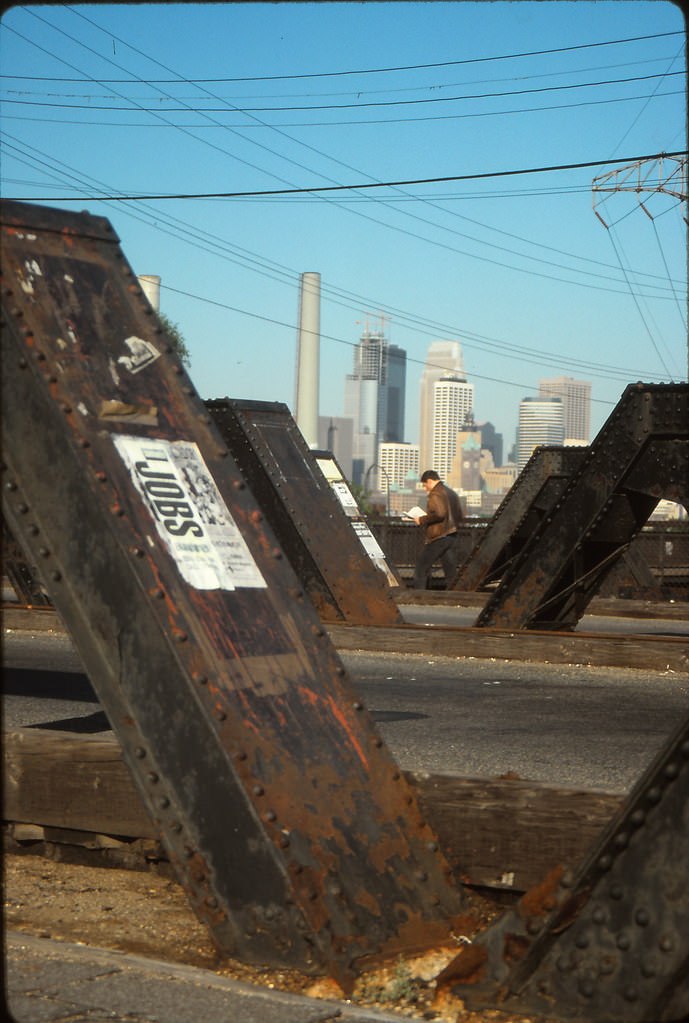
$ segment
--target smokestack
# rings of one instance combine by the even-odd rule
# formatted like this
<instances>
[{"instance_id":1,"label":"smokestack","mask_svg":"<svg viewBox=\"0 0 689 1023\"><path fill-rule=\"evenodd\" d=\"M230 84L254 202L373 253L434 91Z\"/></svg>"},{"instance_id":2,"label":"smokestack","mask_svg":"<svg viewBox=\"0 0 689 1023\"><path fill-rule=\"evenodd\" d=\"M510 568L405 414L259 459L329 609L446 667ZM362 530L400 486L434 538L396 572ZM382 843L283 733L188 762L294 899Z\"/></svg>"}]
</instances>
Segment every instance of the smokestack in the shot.
<instances>
[{"instance_id":1,"label":"smokestack","mask_svg":"<svg viewBox=\"0 0 689 1023\"><path fill-rule=\"evenodd\" d=\"M160 287L161 277L156 275L139 275L137 279L150 304L156 313L159 313L160 299Z\"/></svg>"},{"instance_id":2,"label":"smokestack","mask_svg":"<svg viewBox=\"0 0 689 1023\"><path fill-rule=\"evenodd\" d=\"M307 273L301 274L297 359L296 406L295 420L309 447L318 448L319 376L320 308L320 273Z\"/></svg>"}]
</instances>

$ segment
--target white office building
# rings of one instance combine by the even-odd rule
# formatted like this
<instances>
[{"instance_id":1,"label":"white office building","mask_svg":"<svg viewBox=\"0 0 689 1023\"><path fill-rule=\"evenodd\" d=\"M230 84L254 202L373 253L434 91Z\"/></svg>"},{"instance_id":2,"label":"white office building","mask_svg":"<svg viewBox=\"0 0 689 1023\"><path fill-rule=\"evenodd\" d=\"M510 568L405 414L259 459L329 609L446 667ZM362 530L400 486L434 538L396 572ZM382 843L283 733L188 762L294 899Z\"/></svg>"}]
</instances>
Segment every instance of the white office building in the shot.
<instances>
[{"instance_id":1,"label":"white office building","mask_svg":"<svg viewBox=\"0 0 689 1023\"><path fill-rule=\"evenodd\" d=\"M419 476L419 446L414 444L400 443L381 443L378 448L378 488L380 492L386 494L389 489L403 489L411 477L417 483Z\"/></svg>"},{"instance_id":2,"label":"white office building","mask_svg":"<svg viewBox=\"0 0 689 1023\"><path fill-rule=\"evenodd\" d=\"M521 472L536 447L542 445L563 446L565 437L563 403L560 397L548 398L540 398L526 397L520 402L519 411L517 455L517 466Z\"/></svg>"},{"instance_id":3,"label":"white office building","mask_svg":"<svg viewBox=\"0 0 689 1023\"><path fill-rule=\"evenodd\" d=\"M591 382L576 380L567 376L562 376L556 378L539 380L539 395L540 399L555 398L560 398L563 406L564 430L564 443L569 444L573 442L588 444L590 440Z\"/></svg>"},{"instance_id":4,"label":"white office building","mask_svg":"<svg viewBox=\"0 0 689 1023\"><path fill-rule=\"evenodd\" d=\"M422 468L435 469L443 480L447 481L451 473L457 450L458 435L473 421L474 385L454 376L448 375L435 381L432 388L433 401L432 410L432 426L430 463Z\"/></svg>"},{"instance_id":5,"label":"white office building","mask_svg":"<svg viewBox=\"0 0 689 1023\"><path fill-rule=\"evenodd\" d=\"M465 381L464 363L461 346L458 341L440 340L431 343L428 350L426 362L420 383L419 426L420 469L437 468L433 463L434 411L434 401L435 397L434 384L442 378L449 376L461 381Z\"/></svg>"}]
</instances>

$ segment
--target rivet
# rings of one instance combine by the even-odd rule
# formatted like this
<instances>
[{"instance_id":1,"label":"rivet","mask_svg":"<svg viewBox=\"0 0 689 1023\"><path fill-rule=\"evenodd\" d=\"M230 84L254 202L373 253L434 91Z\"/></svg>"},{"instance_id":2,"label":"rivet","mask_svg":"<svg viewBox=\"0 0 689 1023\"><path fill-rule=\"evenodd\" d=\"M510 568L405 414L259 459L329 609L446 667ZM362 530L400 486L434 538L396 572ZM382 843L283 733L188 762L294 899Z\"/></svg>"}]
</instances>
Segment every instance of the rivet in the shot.
<instances>
[{"instance_id":1,"label":"rivet","mask_svg":"<svg viewBox=\"0 0 689 1023\"><path fill-rule=\"evenodd\" d=\"M252 791L255 796L260 796L264 795L265 790L264 790L263 786L257 784L252 787Z\"/></svg>"},{"instance_id":2,"label":"rivet","mask_svg":"<svg viewBox=\"0 0 689 1023\"><path fill-rule=\"evenodd\" d=\"M222 709L217 707L213 709L213 715L218 721L222 721L226 720L227 716L226 712Z\"/></svg>"},{"instance_id":3,"label":"rivet","mask_svg":"<svg viewBox=\"0 0 689 1023\"><path fill-rule=\"evenodd\" d=\"M260 511L255 510L251 513L250 518L253 523L257 523L261 522L263 517Z\"/></svg>"},{"instance_id":4,"label":"rivet","mask_svg":"<svg viewBox=\"0 0 689 1023\"><path fill-rule=\"evenodd\" d=\"M149 592L151 597L158 600L164 599L165 594L161 587L153 587Z\"/></svg>"},{"instance_id":5,"label":"rivet","mask_svg":"<svg viewBox=\"0 0 689 1023\"><path fill-rule=\"evenodd\" d=\"M595 985L593 981L589 979L585 979L580 982L579 987L579 991L583 996L588 998L593 996L595 992Z\"/></svg>"},{"instance_id":6,"label":"rivet","mask_svg":"<svg viewBox=\"0 0 689 1023\"><path fill-rule=\"evenodd\" d=\"M183 369L181 366L177 365L173 365L171 368L172 372L176 375L182 375L183 373Z\"/></svg>"},{"instance_id":7,"label":"rivet","mask_svg":"<svg viewBox=\"0 0 689 1023\"><path fill-rule=\"evenodd\" d=\"M401 776L399 771L394 771L392 775L392 779L396 781L400 779Z\"/></svg>"},{"instance_id":8,"label":"rivet","mask_svg":"<svg viewBox=\"0 0 689 1023\"><path fill-rule=\"evenodd\" d=\"M542 929L542 922L535 918L529 920L527 927L527 932L531 935L535 935L539 933Z\"/></svg>"},{"instance_id":9,"label":"rivet","mask_svg":"<svg viewBox=\"0 0 689 1023\"><path fill-rule=\"evenodd\" d=\"M69 404L65 402L61 402L60 405L61 410L66 414L70 414L72 412L72 408Z\"/></svg>"},{"instance_id":10,"label":"rivet","mask_svg":"<svg viewBox=\"0 0 689 1023\"><path fill-rule=\"evenodd\" d=\"M29 507L25 502L21 502L17 507L18 512L21 514L25 514L29 511Z\"/></svg>"},{"instance_id":11,"label":"rivet","mask_svg":"<svg viewBox=\"0 0 689 1023\"><path fill-rule=\"evenodd\" d=\"M626 848L628 844L629 839L627 833L621 832L615 836L614 840L614 844L617 849L622 850Z\"/></svg>"},{"instance_id":12,"label":"rivet","mask_svg":"<svg viewBox=\"0 0 689 1023\"><path fill-rule=\"evenodd\" d=\"M680 747L680 752L684 757L689 758L689 740L685 740Z\"/></svg>"},{"instance_id":13,"label":"rivet","mask_svg":"<svg viewBox=\"0 0 689 1023\"><path fill-rule=\"evenodd\" d=\"M597 906L593 911L592 916L594 923L599 924L603 924L606 919L606 915L603 909Z\"/></svg>"},{"instance_id":14,"label":"rivet","mask_svg":"<svg viewBox=\"0 0 689 1023\"><path fill-rule=\"evenodd\" d=\"M289 848L290 844L290 840L287 836L283 835L279 841L279 846L284 849Z\"/></svg>"},{"instance_id":15,"label":"rivet","mask_svg":"<svg viewBox=\"0 0 689 1023\"><path fill-rule=\"evenodd\" d=\"M111 513L117 517L121 517L124 516L124 510L120 505L116 504L112 505L110 509Z\"/></svg>"},{"instance_id":16,"label":"rivet","mask_svg":"<svg viewBox=\"0 0 689 1023\"><path fill-rule=\"evenodd\" d=\"M664 776L669 780L674 780L679 773L679 768L677 764L670 762L672 763L668 763L664 769Z\"/></svg>"},{"instance_id":17,"label":"rivet","mask_svg":"<svg viewBox=\"0 0 689 1023\"><path fill-rule=\"evenodd\" d=\"M589 940L586 934L582 933L576 939L575 944L577 948L582 949L586 949L589 945Z\"/></svg>"},{"instance_id":18,"label":"rivet","mask_svg":"<svg viewBox=\"0 0 689 1023\"><path fill-rule=\"evenodd\" d=\"M187 633L181 631L174 634L174 638L177 643L183 643L187 642L188 638Z\"/></svg>"},{"instance_id":19,"label":"rivet","mask_svg":"<svg viewBox=\"0 0 689 1023\"><path fill-rule=\"evenodd\" d=\"M99 482L103 482L107 481L107 475L102 471L97 471L95 474L96 478Z\"/></svg>"},{"instance_id":20,"label":"rivet","mask_svg":"<svg viewBox=\"0 0 689 1023\"><path fill-rule=\"evenodd\" d=\"M170 830L176 834L179 834L182 830L182 824L178 821L174 821L170 826Z\"/></svg>"},{"instance_id":21,"label":"rivet","mask_svg":"<svg viewBox=\"0 0 689 1023\"><path fill-rule=\"evenodd\" d=\"M643 811L636 809L630 816L630 821L634 827L638 827L642 826L645 821L645 815Z\"/></svg>"},{"instance_id":22,"label":"rivet","mask_svg":"<svg viewBox=\"0 0 689 1023\"><path fill-rule=\"evenodd\" d=\"M152 771L147 774L148 781L152 784L157 783L159 779L157 773Z\"/></svg>"},{"instance_id":23,"label":"rivet","mask_svg":"<svg viewBox=\"0 0 689 1023\"><path fill-rule=\"evenodd\" d=\"M626 933L621 933L617 936L616 943L617 947L621 950L625 951L629 949L631 945L631 941L629 937Z\"/></svg>"},{"instance_id":24,"label":"rivet","mask_svg":"<svg viewBox=\"0 0 689 1023\"><path fill-rule=\"evenodd\" d=\"M653 978L656 974L656 968L654 964L650 961L646 961L641 964L640 970L643 976L647 978Z\"/></svg>"},{"instance_id":25,"label":"rivet","mask_svg":"<svg viewBox=\"0 0 689 1023\"><path fill-rule=\"evenodd\" d=\"M237 479L233 481L233 485L236 490L241 490L245 489L246 483L242 480Z\"/></svg>"},{"instance_id":26,"label":"rivet","mask_svg":"<svg viewBox=\"0 0 689 1023\"><path fill-rule=\"evenodd\" d=\"M17 483L12 480L7 482L6 487L7 491L13 492L17 490L18 488Z\"/></svg>"},{"instance_id":27,"label":"rivet","mask_svg":"<svg viewBox=\"0 0 689 1023\"><path fill-rule=\"evenodd\" d=\"M208 907L213 908L217 908L218 904L217 898L213 896L207 896L204 901Z\"/></svg>"},{"instance_id":28,"label":"rivet","mask_svg":"<svg viewBox=\"0 0 689 1023\"><path fill-rule=\"evenodd\" d=\"M359 701L355 701L352 705L353 709L359 711L363 710L363 704Z\"/></svg>"},{"instance_id":29,"label":"rivet","mask_svg":"<svg viewBox=\"0 0 689 1023\"><path fill-rule=\"evenodd\" d=\"M415 879L420 882L424 882L428 880L428 875L426 871L422 870L417 870L414 875Z\"/></svg>"},{"instance_id":30,"label":"rivet","mask_svg":"<svg viewBox=\"0 0 689 1023\"><path fill-rule=\"evenodd\" d=\"M621 884L615 882L610 888L610 897L615 900L622 900L624 892Z\"/></svg>"},{"instance_id":31,"label":"rivet","mask_svg":"<svg viewBox=\"0 0 689 1023\"><path fill-rule=\"evenodd\" d=\"M47 547L41 546L38 551L38 552L40 556L45 558L50 556L50 551Z\"/></svg>"},{"instance_id":32,"label":"rivet","mask_svg":"<svg viewBox=\"0 0 689 1023\"><path fill-rule=\"evenodd\" d=\"M245 761L247 758L247 753L243 751L238 751L235 755L237 761Z\"/></svg>"},{"instance_id":33,"label":"rivet","mask_svg":"<svg viewBox=\"0 0 689 1023\"><path fill-rule=\"evenodd\" d=\"M195 682L201 685L206 685L208 682L208 676L202 673L194 672L192 676Z\"/></svg>"},{"instance_id":34,"label":"rivet","mask_svg":"<svg viewBox=\"0 0 689 1023\"><path fill-rule=\"evenodd\" d=\"M146 754L145 748L140 747L136 747L134 751L134 755L137 759L141 759L145 758Z\"/></svg>"},{"instance_id":35,"label":"rivet","mask_svg":"<svg viewBox=\"0 0 689 1023\"><path fill-rule=\"evenodd\" d=\"M640 926L647 926L649 922L650 918L648 913L645 909L641 908L636 911L635 918L636 923Z\"/></svg>"},{"instance_id":36,"label":"rivet","mask_svg":"<svg viewBox=\"0 0 689 1023\"><path fill-rule=\"evenodd\" d=\"M646 794L646 797L649 802L655 804L659 803L662 797L661 790L656 786L651 787Z\"/></svg>"},{"instance_id":37,"label":"rivet","mask_svg":"<svg viewBox=\"0 0 689 1023\"><path fill-rule=\"evenodd\" d=\"M170 801L168 797L162 796L158 801L158 805L161 809L165 809L169 807Z\"/></svg>"},{"instance_id":38,"label":"rivet","mask_svg":"<svg viewBox=\"0 0 689 1023\"><path fill-rule=\"evenodd\" d=\"M432 840L427 843L427 848L430 852L435 853L437 852L439 847L437 842Z\"/></svg>"},{"instance_id":39,"label":"rivet","mask_svg":"<svg viewBox=\"0 0 689 1023\"><path fill-rule=\"evenodd\" d=\"M636 988L630 985L624 989L623 994L624 999L629 1002L633 1002L637 1001L638 997L638 992Z\"/></svg>"},{"instance_id":40,"label":"rivet","mask_svg":"<svg viewBox=\"0 0 689 1023\"><path fill-rule=\"evenodd\" d=\"M273 558L276 560L278 560L282 559L283 555L282 556L282 551L277 548L274 548L271 553Z\"/></svg>"},{"instance_id":41,"label":"rivet","mask_svg":"<svg viewBox=\"0 0 689 1023\"><path fill-rule=\"evenodd\" d=\"M560 886L566 889L568 889L572 887L574 883L574 878L571 872L567 870L562 876L560 880Z\"/></svg>"},{"instance_id":42,"label":"rivet","mask_svg":"<svg viewBox=\"0 0 689 1023\"><path fill-rule=\"evenodd\" d=\"M26 369L28 365L28 362L26 358L22 357L18 360L18 365L21 370Z\"/></svg>"},{"instance_id":43,"label":"rivet","mask_svg":"<svg viewBox=\"0 0 689 1023\"><path fill-rule=\"evenodd\" d=\"M141 547L137 546L130 547L130 552L134 557L139 558L143 558L145 552Z\"/></svg>"},{"instance_id":44,"label":"rivet","mask_svg":"<svg viewBox=\"0 0 689 1023\"><path fill-rule=\"evenodd\" d=\"M61 580L62 576L61 577L61 572L58 570L53 570L51 573L51 579L56 582Z\"/></svg>"},{"instance_id":45,"label":"rivet","mask_svg":"<svg viewBox=\"0 0 689 1023\"><path fill-rule=\"evenodd\" d=\"M90 441L86 438L82 437L77 440L78 446L83 449L86 449L90 447Z\"/></svg>"},{"instance_id":46,"label":"rivet","mask_svg":"<svg viewBox=\"0 0 689 1023\"><path fill-rule=\"evenodd\" d=\"M276 815L274 811L268 809L263 816L266 821L270 822L274 822L276 819Z\"/></svg>"},{"instance_id":47,"label":"rivet","mask_svg":"<svg viewBox=\"0 0 689 1023\"><path fill-rule=\"evenodd\" d=\"M670 936L665 935L661 937L658 943L660 949L664 952L669 952L673 950L674 946L674 942Z\"/></svg>"}]
</instances>

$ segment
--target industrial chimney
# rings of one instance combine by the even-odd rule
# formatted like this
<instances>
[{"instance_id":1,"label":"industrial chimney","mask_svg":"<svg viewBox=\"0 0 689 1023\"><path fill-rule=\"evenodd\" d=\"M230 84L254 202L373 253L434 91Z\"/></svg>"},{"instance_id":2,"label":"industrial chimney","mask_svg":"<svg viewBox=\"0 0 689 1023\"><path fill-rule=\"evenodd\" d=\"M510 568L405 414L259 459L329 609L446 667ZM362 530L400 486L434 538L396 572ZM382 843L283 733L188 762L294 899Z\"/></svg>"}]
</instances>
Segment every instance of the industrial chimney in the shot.
<instances>
[{"instance_id":1,"label":"industrial chimney","mask_svg":"<svg viewBox=\"0 0 689 1023\"><path fill-rule=\"evenodd\" d=\"M152 308L158 314L160 305L160 289L161 277L156 275L139 275L137 279Z\"/></svg>"},{"instance_id":2,"label":"industrial chimney","mask_svg":"<svg viewBox=\"0 0 689 1023\"><path fill-rule=\"evenodd\" d=\"M309 447L318 449L319 377L320 307L320 273L307 272L302 274L300 280L299 322L297 352L296 407L295 420Z\"/></svg>"}]
</instances>

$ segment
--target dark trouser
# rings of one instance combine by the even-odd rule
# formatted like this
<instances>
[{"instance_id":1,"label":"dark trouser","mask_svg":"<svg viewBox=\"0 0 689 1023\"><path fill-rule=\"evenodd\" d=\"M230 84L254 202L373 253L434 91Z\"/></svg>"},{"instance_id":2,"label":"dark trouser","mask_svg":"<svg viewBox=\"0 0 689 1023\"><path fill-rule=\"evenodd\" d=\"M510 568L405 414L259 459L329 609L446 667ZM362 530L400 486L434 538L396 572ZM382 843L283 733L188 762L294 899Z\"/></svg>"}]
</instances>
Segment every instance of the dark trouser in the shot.
<instances>
[{"instance_id":1,"label":"dark trouser","mask_svg":"<svg viewBox=\"0 0 689 1023\"><path fill-rule=\"evenodd\" d=\"M457 557L456 550L457 534L453 533L447 536L438 538L424 545L417 558L415 569L413 585L414 589L427 589L428 577L435 562L440 561L444 572L446 588L451 584L457 565Z\"/></svg>"}]
</instances>

